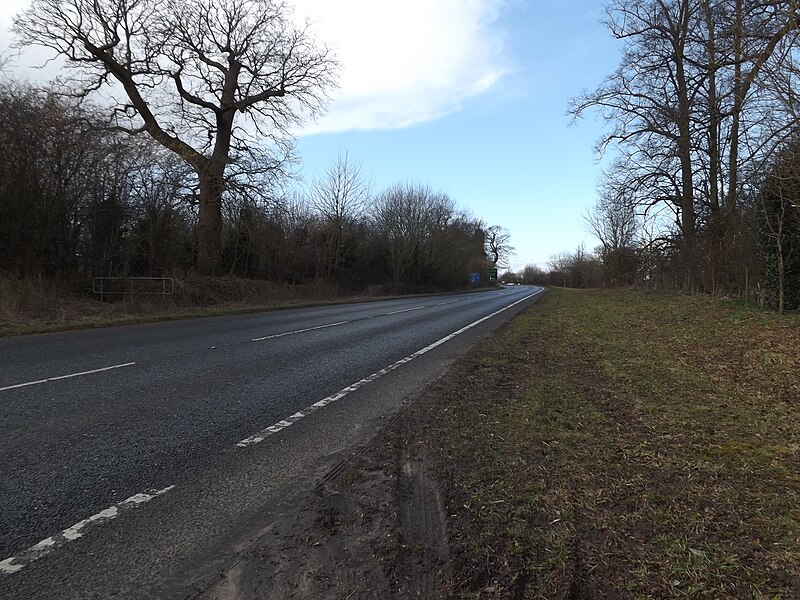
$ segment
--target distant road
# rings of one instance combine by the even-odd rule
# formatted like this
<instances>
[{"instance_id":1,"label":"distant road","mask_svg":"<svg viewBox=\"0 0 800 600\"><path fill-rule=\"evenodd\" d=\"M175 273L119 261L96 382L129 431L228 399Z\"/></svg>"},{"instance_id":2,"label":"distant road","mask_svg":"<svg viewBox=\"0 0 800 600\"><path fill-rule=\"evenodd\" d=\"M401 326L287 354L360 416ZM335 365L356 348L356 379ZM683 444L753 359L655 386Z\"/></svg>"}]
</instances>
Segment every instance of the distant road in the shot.
<instances>
[{"instance_id":1,"label":"distant road","mask_svg":"<svg viewBox=\"0 0 800 600\"><path fill-rule=\"evenodd\" d=\"M322 476L441 373L463 349L536 300L544 290L530 286L510 286L497 291L435 296L5 339L0 342L0 598L184 597L224 564L263 527L276 520Z\"/></svg>"}]
</instances>

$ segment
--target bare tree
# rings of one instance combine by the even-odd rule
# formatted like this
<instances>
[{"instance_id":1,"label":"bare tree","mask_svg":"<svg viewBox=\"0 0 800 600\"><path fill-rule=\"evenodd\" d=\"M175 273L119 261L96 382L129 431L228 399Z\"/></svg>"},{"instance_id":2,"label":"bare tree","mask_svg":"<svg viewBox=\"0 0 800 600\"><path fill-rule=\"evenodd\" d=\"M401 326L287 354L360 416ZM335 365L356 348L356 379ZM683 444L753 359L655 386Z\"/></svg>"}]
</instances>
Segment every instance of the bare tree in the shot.
<instances>
[{"instance_id":1,"label":"bare tree","mask_svg":"<svg viewBox=\"0 0 800 600\"><path fill-rule=\"evenodd\" d=\"M547 262L547 266L550 270L551 276L557 277L562 286L565 287L568 285L568 280L572 257L568 252L561 252L550 256Z\"/></svg>"},{"instance_id":2,"label":"bare tree","mask_svg":"<svg viewBox=\"0 0 800 600\"><path fill-rule=\"evenodd\" d=\"M543 284L546 280L546 275L545 271L535 264L527 264L522 271L522 279L524 284Z\"/></svg>"},{"instance_id":3,"label":"bare tree","mask_svg":"<svg viewBox=\"0 0 800 600\"><path fill-rule=\"evenodd\" d=\"M655 167L652 174L666 177L677 184L671 200L679 210L681 229L687 261L693 256L696 224L692 153L691 122L693 100L698 88L698 74L686 60L689 28L697 8L690 0L614 0L607 8L607 25L616 38L625 42L620 66L596 91L584 94L573 101L571 111L577 118L590 108L598 108L604 118L614 125L611 131L600 140L599 147L602 151L612 143L642 149L643 155L631 152L637 161L644 160Z\"/></svg>"},{"instance_id":4,"label":"bare tree","mask_svg":"<svg viewBox=\"0 0 800 600\"><path fill-rule=\"evenodd\" d=\"M128 192L134 224L130 233L132 249L129 274L146 275L157 275L168 274L175 265L185 261L179 259L184 256L182 238L191 237L191 224L195 219L194 213L190 212L188 199L192 197L194 178L189 166L177 156L147 138L135 138L124 141L131 147L132 159L127 178ZM183 236L178 234L183 228L187 231ZM187 252L186 259L191 260L191 254Z\"/></svg>"},{"instance_id":5,"label":"bare tree","mask_svg":"<svg viewBox=\"0 0 800 600\"><path fill-rule=\"evenodd\" d=\"M8 80L0 85L0 230L0 269L16 271L22 274L54 274L75 271L79 266L79 241L88 198L97 198L115 194L120 190L122 178L113 165L109 165L106 156L112 153L110 136L86 127L87 112L49 90L35 90Z\"/></svg>"},{"instance_id":6,"label":"bare tree","mask_svg":"<svg viewBox=\"0 0 800 600\"><path fill-rule=\"evenodd\" d=\"M597 238L605 249L612 250L633 247L637 231L637 216L633 206L627 203L623 197L617 196L600 196L593 210L588 214L584 218L590 230Z\"/></svg>"},{"instance_id":7,"label":"bare tree","mask_svg":"<svg viewBox=\"0 0 800 600\"><path fill-rule=\"evenodd\" d=\"M363 174L361 165L353 162L346 153L338 155L337 159L315 183L310 194L311 205L321 220L321 237L318 249L318 276L331 277L336 272L344 258L344 252L349 234L364 214L370 204L370 184Z\"/></svg>"},{"instance_id":8,"label":"bare tree","mask_svg":"<svg viewBox=\"0 0 800 600\"><path fill-rule=\"evenodd\" d=\"M798 97L793 92L793 63L800 25L800 8L795 0L613 0L607 5L608 25L613 35L625 43L619 68L597 89L574 100L571 111L577 117L590 108L598 109L613 127L599 142L601 151L614 144L620 151L622 169L611 171L618 189L626 188L626 197L645 210L665 203L674 212L680 228L681 261L686 283L692 288L706 268L712 273L704 278L706 287L717 290L722 271L727 268L737 229L742 221L737 212L748 172L754 172L785 140L797 121ZM707 235L702 244L696 240L699 234Z\"/></svg>"},{"instance_id":9,"label":"bare tree","mask_svg":"<svg viewBox=\"0 0 800 600\"><path fill-rule=\"evenodd\" d=\"M19 45L38 45L50 48L66 59L79 94L86 96L98 92L121 96L110 109L109 126L131 134L146 133L187 162L197 174L199 189L198 268L206 274L220 270L222 210L226 168L259 137L285 146L290 127L322 110L326 91L332 87L336 65L328 49L315 45L306 27L295 27L289 7L281 0L33 0L29 8L13 21ZM237 125L236 114L242 114L247 120Z\"/></svg>"},{"instance_id":10,"label":"bare tree","mask_svg":"<svg viewBox=\"0 0 800 600\"><path fill-rule=\"evenodd\" d=\"M384 238L390 272L394 283L422 283L433 278L442 258L440 250L441 233L445 232L457 216L453 200L444 193L435 192L425 185L410 182L403 184L396 184L380 194L374 207L374 220L378 232Z\"/></svg>"},{"instance_id":11,"label":"bare tree","mask_svg":"<svg viewBox=\"0 0 800 600\"><path fill-rule=\"evenodd\" d=\"M487 256L495 266L505 268L507 267L506 261L515 253L515 248L510 245L510 234L506 228L496 225L488 227L485 231L485 246Z\"/></svg>"},{"instance_id":12,"label":"bare tree","mask_svg":"<svg viewBox=\"0 0 800 600\"><path fill-rule=\"evenodd\" d=\"M772 197L768 199L766 194L762 195L761 201L762 205L764 227L766 231L766 237L771 240L775 266L775 277L777 284L776 296L778 313L782 315L785 309L786 287L786 268L787 258L785 248L787 217L787 210L791 210L789 199L784 196L783 183L779 181L774 183L770 191Z\"/></svg>"},{"instance_id":13,"label":"bare tree","mask_svg":"<svg viewBox=\"0 0 800 600\"><path fill-rule=\"evenodd\" d=\"M768 283L774 296L774 304L781 315L787 307L792 309L800 307L800 142L796 140L784 147L769 171L762 184L759 195L762 247L765 257Z\"/></svg>"},{"instance_id":14,"label":"bare tree","mask_svg":"<svg viewBox=\"0 0 800 600\"><path fill-rule=\"evenodd\" d=\"M607 283L613 286L624 285L633 281L636 269L635 248L639 220L634 207L622 194L614 193L613 188L606 188L593 209L584 218L590 231L601 243L600 255L607 273Z\"/></svg>"},{"instance_id":15,"label":"bare tree","mask_svg":"<svg viewBox=\"0 0 800 600\"><path fill-rule=\"evenodd\" d=\"M311 191L310 199L312 207L326 220L337 221L360 218L369 205L370 197L370 184L362 171L362 165L352 160L347 152L338 154L336 161L329 166L321 177L317 179Z\"/></svg>"}]
</instances>

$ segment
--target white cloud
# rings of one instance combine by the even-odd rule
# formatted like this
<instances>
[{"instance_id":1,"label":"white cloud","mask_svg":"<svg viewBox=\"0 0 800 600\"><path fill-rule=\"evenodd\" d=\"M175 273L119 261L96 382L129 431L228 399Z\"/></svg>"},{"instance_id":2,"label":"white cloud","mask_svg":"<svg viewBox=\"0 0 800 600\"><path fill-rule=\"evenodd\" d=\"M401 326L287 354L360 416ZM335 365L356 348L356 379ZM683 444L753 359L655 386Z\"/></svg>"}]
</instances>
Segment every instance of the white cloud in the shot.
<instances>
[{"instance_id":1,"label":"white cloud","mask_svg":"<svg viewBox=\"0 0 800 600\"><path fill-rule=\"evenodd\" d=\"M505 73L502 34L495 22L505 0L301 0L296 0L298 16L309 16L319 39L333 47L342 66L339 85L327 115L305 128L303 133L325 133L358 130L402 128L435 119L457 110L464 99L487 92Z\"/></svg>"},{"instance_id":2,"label":"white cloud","mask_svg":"<svg viewBox=\"0 0 800 600\"><path fill-rule=\"evenodd\" d=\"M9 53L8 47L12 38L10 30L13 16L28 6L28 0L2 0L2 5L0 8L0 53Z\"/></svg>"},{"instance_id":3,"label":"white cloud","mask_svg":"<svg viewBox=\"0 0 800 600\"><path fill-rule=\"evenodd\" d=\"M310 123L303 128L302 134L341 132L351 130L397 129L433 120L458 110L463 100L489 91L506 72L502 33L497 23L498 14L509 0L295 0L297 17L311 19L314 36L334 49L341 66L338 90L334 91L328 112L315 123ZM10 42L11 15L28 6L30 0L0 0L0 49ZM42 62L45 51L33 52L29 49L16 63L23 68Z\"/></svg>"}]
</instances>

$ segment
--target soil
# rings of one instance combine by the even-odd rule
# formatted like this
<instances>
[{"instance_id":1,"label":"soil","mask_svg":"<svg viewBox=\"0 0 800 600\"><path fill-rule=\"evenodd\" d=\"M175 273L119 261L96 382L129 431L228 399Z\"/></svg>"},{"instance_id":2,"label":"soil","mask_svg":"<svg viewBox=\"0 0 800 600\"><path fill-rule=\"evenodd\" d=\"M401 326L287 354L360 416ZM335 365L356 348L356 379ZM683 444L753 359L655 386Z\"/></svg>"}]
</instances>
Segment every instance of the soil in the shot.
<instances>
[{"instance_id":1,"label":"soil","mask_svg":"<svg viewBox=\"0 0 800 600\"><path fill-rule=\"evenodd\" d=\"M198 597L204 600L294 599L306 598L325 599L441 598L450 596L453 584L443 494L435 475L436 451L427 446L423 430L431 412L423 399L400 414L368 444L330 471L292 516L275 525L214 585Z\"/></svg>"}]
</instances>

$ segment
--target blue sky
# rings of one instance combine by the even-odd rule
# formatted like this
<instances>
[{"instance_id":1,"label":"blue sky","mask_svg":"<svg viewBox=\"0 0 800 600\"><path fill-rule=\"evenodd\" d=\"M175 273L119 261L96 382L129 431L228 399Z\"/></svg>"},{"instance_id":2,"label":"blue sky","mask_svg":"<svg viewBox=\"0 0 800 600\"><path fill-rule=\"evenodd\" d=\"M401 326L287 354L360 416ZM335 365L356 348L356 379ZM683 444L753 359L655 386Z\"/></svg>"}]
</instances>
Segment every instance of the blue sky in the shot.
<instances>
[{"instance_id":1,"label":"blue sky","mask_svg":"<svg viewBox=\"0 0 800 600\"><path fill-rule=\"evenodd\" d=\"M298 16L311 19L316 36L334 48L342 65L340 83L327 114L300 132L297 146L302 180L308 184L344 151L361 166L376 192L396 182L414 180L450 194L458 205L489 224L507 227L517 252L510 264L516 269L530 263L544 266L549 256L584 244L590 249L597 245L584 226L582 216L594 202L600 169L593 147L603 125L593 117L585 118L571 127L567 113L569 98L598 85L616 66L619 47L599 21L603 17L601 0L333 0L296 0ZM0 48L7 45L10 15L27 5L27 0L6 0L0 10Z\"/></svg>"},{"instance_id":2,"label":"blue sky","mask_svg":"<svg viewBox=\"0 0 800 600\"><path fill-rule=\"evenodd\" d=\"M377 190L397 181L413 179L449 193L460 205L488 223L508 227L517 253L510 263L516 269L532 262L544 266L549 256L560 251L573 250L582 242L591 250L597 243L584 227L582 215L594 202L600 169L593 148L603 125L594 117L585 118L572 125L566 113L570 98L599 84L617 65L618 45L600 22L603 15L600 0L535 0L512 2L483 2L496 8L495 15L489 14L482 35L496 36L502 47L491 59L491 66L503 74L485 90L457 102L457 107L447 114L407 127L386 130L340 131L301 136L297 147L303 159L303 175L310 180L343 151L362 164L364 172L371 176Z\"/></svg>"}]
</instances>

